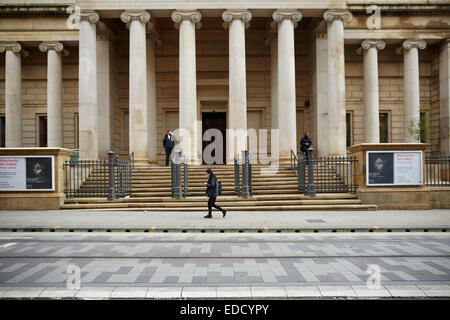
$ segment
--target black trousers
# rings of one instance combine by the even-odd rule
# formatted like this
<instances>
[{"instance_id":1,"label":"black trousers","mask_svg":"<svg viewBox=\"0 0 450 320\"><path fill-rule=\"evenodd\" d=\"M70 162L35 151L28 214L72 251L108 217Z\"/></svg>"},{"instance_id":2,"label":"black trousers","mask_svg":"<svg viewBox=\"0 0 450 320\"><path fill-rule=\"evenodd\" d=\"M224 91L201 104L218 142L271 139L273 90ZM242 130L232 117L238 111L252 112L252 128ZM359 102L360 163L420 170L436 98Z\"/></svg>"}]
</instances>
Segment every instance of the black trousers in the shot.
<instances>
[{"instance_id":1,"label":"black trousers","mask_svg":"<svg viewBox=\"0 0 450 320\"><path fill-rule=\"evenodd\" d=\"M208 200L208 211L209 213L207 214L211 215L212 211L212 207L213 207L223 212L224 212L224 209L220 207L215 204L216 198L217 197L210 197Z\"/></svg>"},{"instance_id":2,"label":"black trousers","mask_svg":"<svg viewBox=\"0 0 450 320\"><path fill-rule=\"evenodd\" d=\"M173 148L169 148L165 149L166 154L166 158L165 165L168 166L169 164L169 158L171 154Z\"/></svg>"}]
</instances>

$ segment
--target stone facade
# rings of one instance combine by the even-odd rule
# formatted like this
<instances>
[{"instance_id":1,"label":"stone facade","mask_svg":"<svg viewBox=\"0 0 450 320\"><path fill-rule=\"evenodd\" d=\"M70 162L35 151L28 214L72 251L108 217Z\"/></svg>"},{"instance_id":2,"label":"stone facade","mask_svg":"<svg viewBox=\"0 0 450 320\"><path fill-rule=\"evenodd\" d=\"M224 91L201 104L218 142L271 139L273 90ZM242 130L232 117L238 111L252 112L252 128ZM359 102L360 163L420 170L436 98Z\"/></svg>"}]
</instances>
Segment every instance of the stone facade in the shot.
<instances>
[{"instance_id":1,"label":"stone facade","mask_svg":"<svg viewBox=\"0 0 450 320\"><path fill-rule=\"evenodd\" d=\"M0 51L6 52L0 56L0 116L6 116L6 146L37 147L40 142L40 116L47 116L47 139L49 147L80 148L81 155L88 158L105 158L108 149L126 156L132 151L142 163L163 163L162 137L167 129L182 128L194 133L194 120L201 121L204 112L225 112L227 128L246 129L280 129L280 158L288 157L291 149L295 149L304 131L310 131L314 146L320 155L346 153L346 133L350 132L352 144L377 141L378 112L388 113L388 142L404 142L410 139L406 126L410 118L418 119L421 111L431 125L428 153L449 153L450 75L450 6L440 1L388 1L376 1L381 11L381 28L369 29L371 15L361 1L312 1L280 2L280 7L273 7L274 1L205 2L201 1L135 1L133 5L118 1L75 0L70 8L66 2L40 1L41 6L30 9L29 2L7 0L0 7ZM201 127L190 144L193 162L201 161ZM72 29L66 24L71 12L80 17L80 28ZM228 161L238 152L248 146L244 143L231 150L227 145ZM49 43L63 45L60 51L42 47ZM365 42L383 43L384 47L364 46ZM8 47L13 44L21 45L18 53ZM351 122L350 130L346 130L346 116ZM9 76L21 68L20 77ZM61 62L61 75L51 70L57 70ZM269 152L272 141L269 135Z\"/></svg>"}]
</instances>

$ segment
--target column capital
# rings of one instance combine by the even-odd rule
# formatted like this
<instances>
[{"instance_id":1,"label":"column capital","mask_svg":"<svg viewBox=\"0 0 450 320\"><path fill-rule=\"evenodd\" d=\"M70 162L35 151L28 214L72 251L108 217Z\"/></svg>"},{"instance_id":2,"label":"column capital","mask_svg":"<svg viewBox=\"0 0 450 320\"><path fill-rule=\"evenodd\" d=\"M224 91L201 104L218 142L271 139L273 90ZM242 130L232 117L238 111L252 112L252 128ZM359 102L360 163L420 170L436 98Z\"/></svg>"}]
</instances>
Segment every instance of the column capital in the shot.
<instances>
[{"instance_id":1,"label":"column capital","mask_svg":"<svg viewBox=\"0 0 450 320\"><path fill-rule=\"evenodd\" d=\"M417 48L422 50L426 48L427 44L424 40L418 39L406 39L402 44L402 48L408 50L409 50L413 48Z\"/></svg>"},{"instance_id":2,"label":"column capital","mask_svg":"<svg viewBox=\"0 0 450 320\"><path fill-rule=\"evenodd\" d=\"M367 50L371 48L375 48L378 50L383 50L385 47L385 43L383 40L367 39L361 43L361 47L356 50L357 54L362 54L362 50Z\"/></svg>"},{"instance_id":3,"label":"column capital","mask_svg":"<svg viewBox=\"0 0 450 320\"><path fill-rule=\"evenodd\" d=\"M344 22L349 22L353 17L353 16L350 11L343 11L331 10L327 10L329 11L325 11L323 15L325 21L329 23L334 21L335 20L340 20Z\"/></svg>"},{"instance_id":4,"label":"column capital","mask_svg":"<svg viewBox=\"0 0 450 320\"><path fill-rule=\"evenodd\" d=\"M230 23L234 20L240 20L244 22L247 29L250 25L250 21L252 18L252 13L248 10L225 10L222 14L222 18L224 21L223 27L227 28L229 23Z\"/></svg>"},{"instance_id":5,"label":"column capital","mask_svg":"<svg viewBox=\"0 0 450 320\"><path fill-rule=\"evenodd\" d=\"M23 48L20 43L16 43L0 43L0 53L6 52L7 51L11 51L17 54L18 53L22 53L20 54L24 57L27 57L29 54L29 52L23 49Z\"/></svg>"},{"instance_id":6,"label":"column capital","mask_svg":"<svg viewBox=\"0 0 450 320\"><path fill-rule=\"evenodd\" d=\"M92 23L90 24L95 24L99 22L99 16L97 12L95 11L87 11L83 12L76 12L72 14L81 22L82 21L86 21Z\"/></svg>"},{"instance_id":7,"label":"column capital","mask_svg":"<svg viewBox=\"0 0 450 320\"><path fill-rule=\"evenodd\" d=\"M39 44L39 50L42 52L46 52L50 50L53 50L59 53L60 52L62 52L64 48L63 44L60 42L43 42Z\"/></svg>"},{"instance_id":8,"label":"column capital","mask_svg":"<svg viewBox=\"0 0 450 320\"><path fill-rule=\"evenodd\" d=\"M172 12L171 17L172 21L174 22L175 28L179 29L178 28L182 21L190 21L195 24L197 30L201 27L201 22L200 22L202 17L200 12L198 11L197 11L176 10Z\"/></svg>"},{"instance_id":9,"label":"column capital","mask_svg":"<svg viewBox=\"0 0 450 320\"><path fill-rule=\"evenodd\" d=\"M133 12L135 11L124 11L120 16L121 21L125 23L129 23L132 21L138 21L145 24L145 23L149 22L151 17L149 12L145 11Z\"/></svg>"},{"instance_id":10,"label":"column capital","mask_svg":"<svg viewBox=\"0 0 450 320\"><path fill-rule=\"evenodd\" d=\"M296 10L277 10L273 12L272 16L273 20L279 23L286 19L291 20L295 23L297 23L302 19L302 15L300 11Z\"/></svg>"}]
</instances>

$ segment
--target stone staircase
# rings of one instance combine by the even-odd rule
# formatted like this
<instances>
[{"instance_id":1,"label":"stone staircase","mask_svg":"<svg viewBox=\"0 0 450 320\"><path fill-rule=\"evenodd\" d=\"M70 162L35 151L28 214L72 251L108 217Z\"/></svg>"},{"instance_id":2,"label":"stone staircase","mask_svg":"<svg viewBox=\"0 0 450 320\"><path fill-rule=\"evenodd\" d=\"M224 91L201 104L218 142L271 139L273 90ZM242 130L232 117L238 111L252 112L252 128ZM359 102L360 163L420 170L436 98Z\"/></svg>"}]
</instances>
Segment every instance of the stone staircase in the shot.
<instances>
[{"instance_id":1,"label":"stone staircase","mask_svg":"<svg viewBox=\"0 0 450 320\"><path fill-rule=\"evenodd\" d=\"M253 196L247 199L238 197L235 193L234 180L234 167L230 165L218 165L211 167L222 184L223 194L217 199L217 204L233 211L292 210L376 210L376 205L365 205L352 193L326 193L318 194L314 197L305 196L297 192L297 178L289 165L281 165L277 171L263 174L260 169L264 166L254 164L252 177L253 183ZM204 183L207 179L205 171L207 167L200 165L195 166L191 165L188 170L189 179L188 192L188 197L180 199L171 199L171 176L170 167L136 167L133 172L133 192L131 197L114 200L108 200L104 198L78 198L66 199L62 209L87 209L145 211L200 211L204 212L207 208ZM335 184L343 183L333 173L326 170L321 170L315 175L315 179L325 180ZM96 172L92 174L82 187L86 188L96 180Z\"/></svg>"}]
</instances>

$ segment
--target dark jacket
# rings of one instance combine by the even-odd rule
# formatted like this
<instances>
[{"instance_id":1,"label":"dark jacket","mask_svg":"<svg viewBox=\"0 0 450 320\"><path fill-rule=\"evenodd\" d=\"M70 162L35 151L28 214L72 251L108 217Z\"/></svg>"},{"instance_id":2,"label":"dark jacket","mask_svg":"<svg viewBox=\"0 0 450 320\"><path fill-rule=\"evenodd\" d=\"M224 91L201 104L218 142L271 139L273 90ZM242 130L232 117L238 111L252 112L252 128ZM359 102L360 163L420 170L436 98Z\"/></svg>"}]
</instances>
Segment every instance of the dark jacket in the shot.
<instances>
[{"instance_id":1,"label":"dark jacket","mask_svg":"<svg viewBox=\"0 0 450 320\"><path fill-rule=\"evenodd\" d=\"M306 152L308 149L309 148L311 147L312 143L310 138L305 136L301 139L300 146L301 146L301 150L302 152ZM310 145L305 145L308 143Z\"/></svg>"},{"instance_id":2,"label":"dark jacket","mask_svg":"<svg viewBox=\"0 0 450 320\"><path fill-rule=\"evenodd\" d=\"M211 174L208 181L207 186L206 193L207 197L216 197L218 196L217 191L217 179L215 175L213 174Z\"/></svg>"},{"instance_id":3,"label":"dark jacket","mask_svg":"<svg viewBox=\"0 0 450 320\"><path fill-rule=\"evenodd\" d=\"M163 145L166 150L168 149L172 149L173 148L175 143L175 138L173 134L170 140L168 134L167 134L164 136Z\"/></svg>"}]
</instances>

